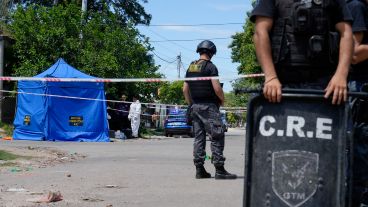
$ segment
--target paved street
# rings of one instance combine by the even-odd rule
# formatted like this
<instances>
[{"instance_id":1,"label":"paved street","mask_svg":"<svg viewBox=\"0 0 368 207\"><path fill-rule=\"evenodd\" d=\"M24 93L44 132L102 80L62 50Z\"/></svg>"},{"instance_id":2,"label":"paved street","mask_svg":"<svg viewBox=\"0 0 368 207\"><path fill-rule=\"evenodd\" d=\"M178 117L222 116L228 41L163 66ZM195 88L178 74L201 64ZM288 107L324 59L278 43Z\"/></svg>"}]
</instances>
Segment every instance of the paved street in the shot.
<instances>
[{"instance_id":1,"label":"paved street","mask_svg":"<svg viewBox=\"0 0 368 207\"><path fill-rule=\"evenodd\" d=\"M10 173L0 174L0 206L41 206L25 201L35 196L29 193L11 192L3 192L8 188L24 188L32 192L60 191L64 197L63 201L53 203L47 206L98 207L114 206L144 207L241 207L242 199L244 176L245 129L230 129L226 136L225 155L227 159L225 167L229 172L238 174L239 178L235 180L215 180L214 178L201 180L194 179L195 171L192 161L192 138L173 138L128 140L120 142L100 143L43 142L20 141L6 142L0 142L0 149L5 149L10 146L49 147L73 153L79 153L87 156L76 161L43 168L35 169L26 173ZM214 167L207 160L206 169L214 176ZM207 152L210 152L210 145L207 141Z\"/></svg>"}]
</instances>

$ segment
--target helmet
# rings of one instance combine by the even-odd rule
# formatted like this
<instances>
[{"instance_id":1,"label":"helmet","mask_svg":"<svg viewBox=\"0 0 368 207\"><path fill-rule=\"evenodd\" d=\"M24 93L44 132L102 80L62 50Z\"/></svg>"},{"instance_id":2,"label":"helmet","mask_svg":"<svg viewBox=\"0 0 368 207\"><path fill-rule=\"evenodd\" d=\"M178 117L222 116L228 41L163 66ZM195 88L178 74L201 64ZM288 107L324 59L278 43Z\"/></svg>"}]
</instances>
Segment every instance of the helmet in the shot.
<instances>
[{"instance_id":1,"label":"helmet","mask_svg":"<svg viewBox=\"0 0 368 207\"><path fill-rule=\"evenodd\" d=\"M202 41L202 42L198 44L196 52L199 53L203 51L204 52L208 51L209 52L213 55L216 54L217 50L215 45L212 41L206 40Z\"/></svg>"}]
</instances>

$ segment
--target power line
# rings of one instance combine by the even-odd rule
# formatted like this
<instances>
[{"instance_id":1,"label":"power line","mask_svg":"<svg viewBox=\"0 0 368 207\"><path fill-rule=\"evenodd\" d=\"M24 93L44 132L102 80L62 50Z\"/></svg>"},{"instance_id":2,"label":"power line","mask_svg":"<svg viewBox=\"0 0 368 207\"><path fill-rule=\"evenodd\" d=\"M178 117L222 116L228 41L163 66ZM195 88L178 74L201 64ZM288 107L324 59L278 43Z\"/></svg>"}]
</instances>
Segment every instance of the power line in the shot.
<instances>
[{"instance_id":1,"label":"power line","mask_svg":"<svg viewBox=\"0 0 368 207\"><path fill-rule=\"evenodd\" d=\"M150 29L147 29L151 32L157 36L163 38L161 39L165 39L161 41L151 41L149 42L155 43L159 43L168 42L180 47L181 48L190 52L194 52L194 50L193 49L189 49L171 40L170 40L156 32ZM226 59L231 60L231 58L223 57L219 56L215 56L220 59ZM223 39L231 39L229 38L220 38ZM208 40L206 39L197 39L200 40ZM198 41L196 40L189 40L192 41ZM217 38L212 38L212 40L215 39ZM218 37L217 39L219 39Z\"/></svg>"},{"instance_id":2,"label":"power line","mask_svg":"<svg viewBox=\"0 0 368 207\"><path fill-rule=\"evenodd\" d=\"M165 40L166 41L150 41L148 42L157 43L161 43L159 44L166 42L170 43L179 47L183 49L192 53L195 51L193 49L189 49L175 42L168 39L162 35L156 32L151 29L147 28L147 30L148 30L155 35ZM231 58L224 57L218 56L215 57L219 59L224 59L231 60ZM206 40L208 39L199 39L197 40L192 40L190 41ZM175 51L170 48L168 48L166 49L173 51L173 52ZM219 38L222 39L232 39L230 38ZM215 39L217 38L212 38L212 40ZM183 59L183 56L180 57ZM186 61L189 62L191 61ZM185 57L184 59L186 59Z\"/></svg>"},{"instance_id":3,"label":"power line","mask_svg":"<svg viewBox=\"0 0 368 207\"><path fill-rule=\"evenodd\" d=\"M165 37L158 33L150 29L148 29L149 31L153 33L159 37L160 37L166 41L156 41L157 42L170 42L170 43L180 47L188 51L193 52L193 50L191 49L189 49L175 42L169 40ZM150 42L154 42L154 41L150 41Z\"/></svg>"},{"instance_id":4,"label":"power line","mask_svg":"<svg viewBox=\"0 0 368 207\"><path fill-rule=\"evenodd\" d=\"M215 38L199 39L189 39L183 40L185 39L178 40L180 39L176 40L167 40L169 39L163 40L154 40L149 42L155 42L153 43L158 42L184 42L195 41L210 40L216 40L231 39L231 37L225 37L223 38Z\"/></svg>"},{"instance_id":5,"label":"power line","mask_svg":"<svg viewBox=\"0 0 368 207\"><path fill-rule=\"evenodd\" d=\"M189 27L206 26L215 26L232 25L243 25L246 23L206 23L202 24L160 24L144 25L140 25L138 26L154 27L158 27L175 26Z\"/></svg>"},{"instance_id":6,"label":"power line","mask_svg":"<svg viewBox=\"0 0 368 207\"><path fill-rule=\"evenodd\" d=\"M157 57L163 61L169 63L174 63L177 59L176 57L173 61L169 61L167 60L162 58L158 55L152 50L153 51L149 51L151 52Z\"/></svg>"}]
</instances>

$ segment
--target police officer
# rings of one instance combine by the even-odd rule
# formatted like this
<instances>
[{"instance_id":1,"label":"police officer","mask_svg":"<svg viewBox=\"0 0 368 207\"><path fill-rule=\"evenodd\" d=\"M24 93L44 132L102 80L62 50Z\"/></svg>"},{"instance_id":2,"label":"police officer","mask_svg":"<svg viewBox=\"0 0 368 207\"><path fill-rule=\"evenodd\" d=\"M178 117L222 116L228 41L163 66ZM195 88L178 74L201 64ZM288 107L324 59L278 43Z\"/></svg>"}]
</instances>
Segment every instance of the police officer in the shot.
<instances>
[{"instance_id":1,"label":"police officer","mask_svg":"<svg viewBox=\"0 0 368 207\"><path fill-rule=\"evenodd\" d=\"M192 119L194 134L194 148L193 152L194 160L194 164L196 167L196 179L206 178L210 178L212 175L205 170L204 165L206 154L206 132L208 133L211 139L212 162L216 168L215 179L236 179L237 175L228 173L225 169L224 166L225 157L223 155L225 140L224 131L222 126L221 115L219 109L224 103L224 94L219 80L208 80L204 81L185 81L183 87L183 92L187 103L192 106L187 110L191 110L190 115ZM216 66L210 61L212 56L216 54L216 47L213 42L206 40L198 44L196 52L200 54L200 59L191 63L186 73L186 77L201 77L218 76L218 71Z\"/></svg>"},{"instance_id":2,"label":"police officer","mask_svg":"<svg viewBox=\"0 0 368 207\"><path fill-rule=\"evenodd\" d=\"M362 202L368 206L368 105L367 100L361 99L355 99L352 101L353 109L353 115L355 130L354 134L353 167L353 207L360 207ZM354 52L352 62L352 66L350 74L349 86L349 90L359 92L363 91L367 92L368 76L368 0L349 0L347 4L353 17L352 27L354 43Z\"/></svg>"},{"instance_id":3,"label":"police officer","mask_svg":"<svg viewBox=\"0 0 368 207\"><path fill-rule=\"evenodd\" d=\"M255 29L254 40L257 57L265 75L265 80L263 90L265 98L272 102L281 102L281 87L319 89L325 89L325 99L332 95L332 104L339 104L347 99L347 77L352 55L353 47L351 25L351 16L344 0L258 0L256 5L251 15L250 20L255 22Z\"/></svg>"}]
</instances>

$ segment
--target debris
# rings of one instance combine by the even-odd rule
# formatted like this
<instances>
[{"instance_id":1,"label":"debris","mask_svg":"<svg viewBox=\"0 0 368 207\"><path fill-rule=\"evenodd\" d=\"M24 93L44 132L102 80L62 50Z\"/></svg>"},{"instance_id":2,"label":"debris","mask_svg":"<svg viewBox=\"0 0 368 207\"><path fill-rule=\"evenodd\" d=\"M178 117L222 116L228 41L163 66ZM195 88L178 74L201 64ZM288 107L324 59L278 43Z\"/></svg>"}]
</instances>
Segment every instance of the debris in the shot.
<instances>
[{"instance_id":1,"label":"debris","mask_svg":"<svg viewBox=\"0 0 368 207\"><path fill-rule=\"evenodd\" d=\"M8 137L3 137L2 140L12 141L14 139L12 137L6 136Z\"/></svg>"},{"instance_id":2,"label":"debris","mask_svg":"<svg viewBox=\"0 0 368 207\"><path fill-rule=\"evenodd\" d=\"M29 195L43 195L43 193L41 192L30 192Z\"/></svg>"},{"instance_id":3,"label":"debris","mask_svg":"<svg viewBox=\"0 0 368 207\"><path fill-rule=\"evenodd\" d=\"M23 188L10 188L5 191L7 192L28 192L28 190Z\"/></svg>"},{"instance_id":4,"label":"debris","mask_svg":"<svg viewBox=\"0 0 368 207\"><path fill-rule=\"evenodd\" d=\"M47 195L45 195L35 198L28 199L25 201L36 203L46 203L55 202L63 200L63 197L59 191L57 192L53 192L49 191Z\"/></svg>"},{"instance_id":5,"label":"debris","mask_svg":"<svg viewBox=\"0 0 368 207\"><path fill-rule=\"evenodd\" d=\"M82 198L83 201L96 202L100 202L104 201L104 200L96 198Z\"/></svg>"},{"instance_id":6,"label":"debris","mask_svg":"<svg viewBox=\"0 0 368 207\"><path fill-rule=\"evenodd\" d=\"M106 188L117 188L119 186L115 185L105 185Z\"/></svg>"},{"instance_id":7,"label":"debris","mask_svg":"<svg viewBox=\"0 0 368 207\"><path fill-rule=\"evenodd\" d=\"M68 174L65 176L70 177L71 177L71 174Z\"/></svg>"},{"instance_id":8,"label":"debris","mask_svg":"<svg viewBox=\"0 0 368 207\"><path fill-rule=\"evenodd\" d=\"M111 204L109 204L105 207L113 207L113 205Z\"/></svg>"}]
</instances>

